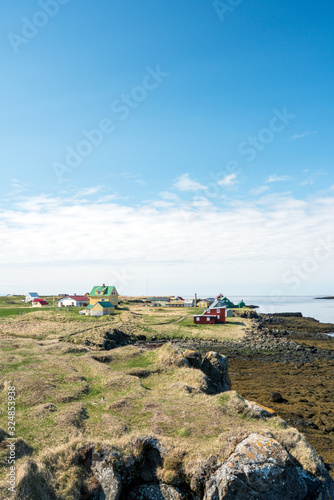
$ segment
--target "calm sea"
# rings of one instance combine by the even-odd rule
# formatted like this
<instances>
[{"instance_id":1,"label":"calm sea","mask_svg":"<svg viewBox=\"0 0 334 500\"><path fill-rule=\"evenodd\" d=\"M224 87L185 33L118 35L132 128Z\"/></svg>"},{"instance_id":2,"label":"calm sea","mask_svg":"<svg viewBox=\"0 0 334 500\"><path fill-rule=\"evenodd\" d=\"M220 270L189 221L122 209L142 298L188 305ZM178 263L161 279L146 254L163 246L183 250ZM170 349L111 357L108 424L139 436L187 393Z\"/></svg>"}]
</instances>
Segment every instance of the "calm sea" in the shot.
<instances>
[{"instance_id":1,"label":"calm sea","mask_svg":"<svg viewBox=\"0 0 334 500\"><path fill-rule=\"evenodd\" d=\"M329 300L323 299L317 300L312 296L293 296L278 298L274 298L266 296L256 296L234 297L230 296L230 300L238 302L242 298L247 305L258 305L259 307L258 312L266 313L285 312L301 312L306 317L312 317L322 322L333 323L334 325L334 300Z\"/></svg>"}]
</instances>

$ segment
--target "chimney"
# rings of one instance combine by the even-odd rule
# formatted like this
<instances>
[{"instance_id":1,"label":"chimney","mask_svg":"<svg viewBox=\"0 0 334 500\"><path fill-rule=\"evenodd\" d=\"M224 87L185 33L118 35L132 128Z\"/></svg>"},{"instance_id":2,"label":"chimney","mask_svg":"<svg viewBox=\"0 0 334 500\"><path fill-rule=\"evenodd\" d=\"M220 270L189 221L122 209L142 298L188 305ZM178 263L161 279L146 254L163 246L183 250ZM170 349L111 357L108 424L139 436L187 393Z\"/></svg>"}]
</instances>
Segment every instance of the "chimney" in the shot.
<instances>
[{"instance_id":1,"label":"chimney","mask_svg":"<svg viewBox=\"0 0 334 500\"><path fill-rule=\"evenodd\" d=\"M195 308L197 304L197 293L195 293Z\"/></svg>"},{"instance_id":2,"label":"chimney","mask_svg":"<svg viewBox=\"0 0 334 500\"><path fill-rule=\"evenodd\" d=\"M105 286L104 282L102 286L105 287Z\"/></svg>"}]
</instances>

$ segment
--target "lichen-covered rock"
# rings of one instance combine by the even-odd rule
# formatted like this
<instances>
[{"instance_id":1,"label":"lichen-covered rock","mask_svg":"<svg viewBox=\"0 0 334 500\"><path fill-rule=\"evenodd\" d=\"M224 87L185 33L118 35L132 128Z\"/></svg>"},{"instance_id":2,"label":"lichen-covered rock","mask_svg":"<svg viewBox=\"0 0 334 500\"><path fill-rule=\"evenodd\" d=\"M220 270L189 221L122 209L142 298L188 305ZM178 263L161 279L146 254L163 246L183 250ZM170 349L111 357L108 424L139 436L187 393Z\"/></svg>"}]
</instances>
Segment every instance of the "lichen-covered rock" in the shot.
<instances>
[{"instance_id":1,"label":"lichen-covered rock","mask_svg":"<svg viewBox=\"0 0 334 500\"><path fill-rule=\"evenodd\" d=\"M182 496L177 489L169 485L165 484L159 485L143 485L136 488L131 491L128 495L128 500L182 500Z\"/></svg>"},{"instance_id":2,"label":"lichen-covered rock","mask_svg":"<svg viewBox=\"0 0 334 500\"><path fill-rule=\"evenodd\" d=\"M201 368L202 370L208 378L210 383L210 393L216 394L222 392L230 390L231 386L231 381L228 372L228 359L224 356L217 353L217 352L212 351L208 352L204 358Z\"/></svg>"},{"instance_id":3,"label":"lichen-covered rock","mask_svg":"<svg viewBox=\"0 0 334 500\"><path fill-rule=\"evenodd\" d=\"M247 499L276 500L299 500L314 499L329 500L334 491L333 482L329 476L323 477L316 477L295 464L290 456L280 443L274 439L262 436L254 433L249 436L239 444L229 458L211 477L206 484L204 500L243 500Z\"/></svg>"},{"instance_id":4,"label":"lichen-covered rock","mask_svg":"<svg viewBox=\"0 0 334 500\"><path fill-rule=\"evenodd\" d=\"M269 418L274 417L278 414L272 409L264 406L258 403L251 401L245 400L247 408L251 411L252 416L256 417L257 418Z\"/></svg>"},{"instance_id":5,"label":"lichen-covered rock","mask_svg":"<svg viewBox=\"0 0 334 500\"><path fill-rule=\"evenodd\" d=\"M114 471L113 465L109 464L109 460L100 455L99 453L93 452L92 457L92 462L91 469L101 486L100 493L98 499L101 500L119 500L122 487L120 476Z\"/></svg>"}]
</instances>

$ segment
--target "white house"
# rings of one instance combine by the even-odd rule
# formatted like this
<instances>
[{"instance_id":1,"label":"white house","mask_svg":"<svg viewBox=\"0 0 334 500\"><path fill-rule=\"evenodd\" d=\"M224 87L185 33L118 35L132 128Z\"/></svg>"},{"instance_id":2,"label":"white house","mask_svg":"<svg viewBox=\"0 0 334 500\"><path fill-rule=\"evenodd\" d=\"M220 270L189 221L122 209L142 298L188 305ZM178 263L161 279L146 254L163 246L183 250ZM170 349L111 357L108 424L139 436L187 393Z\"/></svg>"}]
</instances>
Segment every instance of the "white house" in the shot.
<instances>
[{"instance_id":1,"label":"white house","mask_svg":"<svg viewBox=\"0 0 334 500\"><path fill-rule=\"evenodd\" d=\"M184 302L184 307L195 307L195 300L193 299L185 299Z\"/></svg>"},{"instance_id":2,"label":"white house","mask_svg":"<svg viewBox=\"0 0 334 500\"><path fill-rule=\"evenodd\" d=\"M70 295L63 298L58 301L58 307L82 307L86 306L89 302L89 297L85 296L78 295L74 295L70 296Z\"/></svg>"},{"instance_id":3,"label":"white house","mask_svg":"<svg viewBox=\"0 0 334 500\"><path fill-rule=\"evenodd\" d=\"M26 295L25 302L31 302L35 299L39 299L40 298L38 293L34 292L30 292Z\"/></svg>"}]
</instances>

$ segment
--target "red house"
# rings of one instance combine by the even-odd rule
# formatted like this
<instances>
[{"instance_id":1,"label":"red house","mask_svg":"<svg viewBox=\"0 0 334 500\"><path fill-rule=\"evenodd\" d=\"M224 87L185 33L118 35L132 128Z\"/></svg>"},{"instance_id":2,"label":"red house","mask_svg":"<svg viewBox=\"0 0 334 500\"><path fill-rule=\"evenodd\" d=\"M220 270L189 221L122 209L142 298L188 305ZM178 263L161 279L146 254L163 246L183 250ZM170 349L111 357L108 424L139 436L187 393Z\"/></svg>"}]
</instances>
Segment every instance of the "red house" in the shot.
<instances>
[{"instance_id":1,"label":"red house","mask_svg":"<svg viewBox=\"0 0 334 500\"><path fill-rule=\"evenodd\" d=\"M197 324L207 324L226 323L226 309L223 307L218 308L206 309L202 315L194 315L194 323Z\"/></svg>"}]
</instances>

